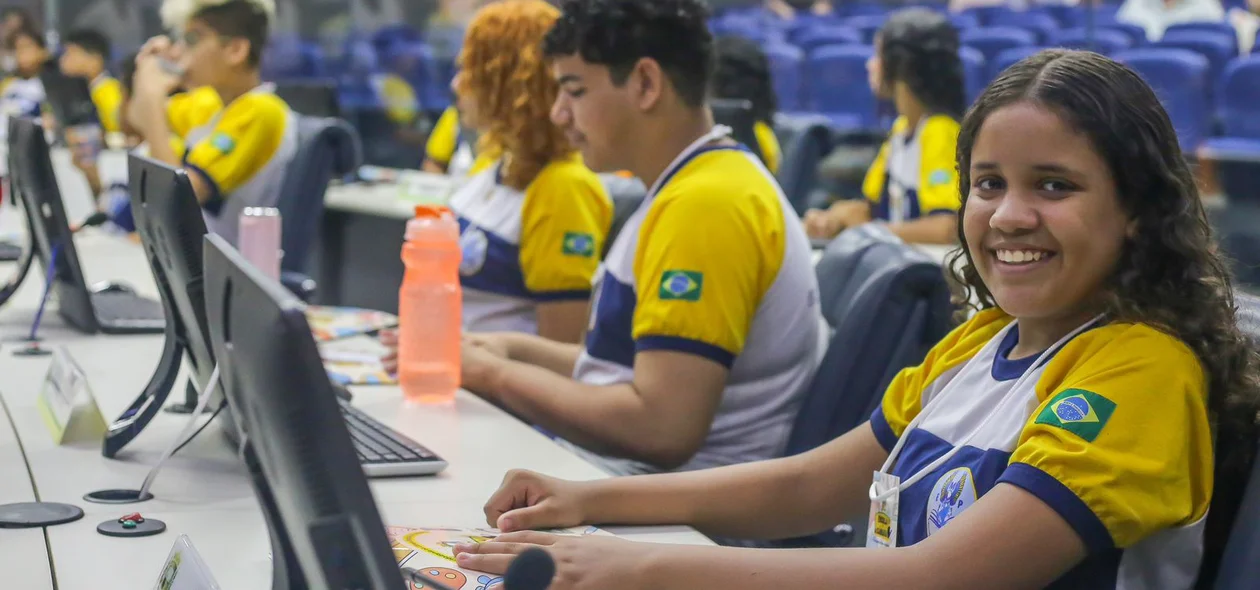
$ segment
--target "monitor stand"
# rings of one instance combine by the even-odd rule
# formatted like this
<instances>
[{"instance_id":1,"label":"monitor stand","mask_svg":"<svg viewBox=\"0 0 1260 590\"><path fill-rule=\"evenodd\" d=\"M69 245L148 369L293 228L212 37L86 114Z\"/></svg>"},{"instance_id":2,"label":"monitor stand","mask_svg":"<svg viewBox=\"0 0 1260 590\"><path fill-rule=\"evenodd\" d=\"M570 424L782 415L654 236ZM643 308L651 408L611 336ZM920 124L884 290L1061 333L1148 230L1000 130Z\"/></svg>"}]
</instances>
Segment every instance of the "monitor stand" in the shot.
<instances>
[{"instance_id":1,"label":"monitor stand","mask_svg":"<svg viewBox=\"0 0 1260 590\"><path fill-rule=\"evenodd\" d=\"M262 467L250 443L246 441L241 454L249 475L252 479L265 518L272 550L273 575L272 590L308 590L299 561L279 518L279 510L273 491L262 471Z\"/></svg>"},{"instance_id":2,"label":"monitor stand","mask_svg":"<svg viewBox=\"0 0 1260 590\"><path fill-rule=\"evenodd\" d=\"M167 319L164 329L164 345L157 367L148 383L137 398L125 412L111 424L102 445L102 456L112 458L141 432L153 418L166 401L176 381L185 351L185 347L177 335L178 323L172 309L166 304L167 298L162 297Z\"/></svg>"}]
</instances>

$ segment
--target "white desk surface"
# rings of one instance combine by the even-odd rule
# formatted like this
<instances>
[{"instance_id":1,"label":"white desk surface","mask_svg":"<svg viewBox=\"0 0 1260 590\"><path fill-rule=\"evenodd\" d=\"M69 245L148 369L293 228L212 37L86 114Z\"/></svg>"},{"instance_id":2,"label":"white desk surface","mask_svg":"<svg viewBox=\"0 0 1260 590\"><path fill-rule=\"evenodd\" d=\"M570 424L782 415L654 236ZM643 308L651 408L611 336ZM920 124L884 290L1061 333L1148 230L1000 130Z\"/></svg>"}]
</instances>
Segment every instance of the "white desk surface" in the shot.
<instances>
[{"instance_id":1,"label":"white desk surface","mask_svg":"<svg viewBox=\"0 0 1260 590\"><path fill-rule=\"evenodd\" d=\"M142 504L119 506L86 503L83 494L105 488L138 488L149 469L187 419L162 412L116 460L102 459L98 443L55 446L36 409L36 395L50 360L13 357L7 345L0 352L0 393L12 414L37 489L44 500L69 502L81 506L88 515L78 522L47 529L57 584L61 588L131 589L151 586L169 549L179 534L188 534L225 589L269 588L271 571L268 540L262 516L243 470L215 424L169 462L151 488L157 499ZM396 387L354 388L356 407L424 444L451 462L449 468L437 477L372 480L372 490L387 524L418 526L484 526L483 505L510 468L527 468L570 479L595 479L605 475L526 425L472 395L461 392L455 404L445 407L408 406ZM52 308L45 316L41 333L47 346L63 346L84 369L107 422L120 414L143 388L155 366L163 342L160 336L87 336L71 330ZM74 239L88 281L116 280L132 284L140 294L156 297L155 287L139 246L122 238L89 229ZM0 530L0 566L33 580L17 588L52 587L42 534ZM28 329L40 296L41 280L31 277L0 312L0 336L19 334ZM168 532L145 539L114 539L95 532L98 523L134 511L166 521ZM9 425L0 422L0 471L3 493L30 499L30 482L16 458ZM704 537L683 527L614 529L626 538L658 542L708 543ZM72 219L87 212L86 192L64 195ZM15 209L0 209L0 230L18 228L22 220ZM172 396L183 396L182 378Z\"/></svg>"}]
</instances>

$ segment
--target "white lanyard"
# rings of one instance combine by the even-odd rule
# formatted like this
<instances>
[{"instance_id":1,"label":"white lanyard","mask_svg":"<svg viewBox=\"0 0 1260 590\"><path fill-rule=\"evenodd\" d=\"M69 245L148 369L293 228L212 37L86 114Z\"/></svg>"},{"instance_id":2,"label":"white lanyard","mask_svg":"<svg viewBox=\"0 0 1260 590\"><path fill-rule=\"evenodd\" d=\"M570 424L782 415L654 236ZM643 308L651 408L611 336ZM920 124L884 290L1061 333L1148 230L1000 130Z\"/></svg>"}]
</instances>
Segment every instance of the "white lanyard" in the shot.
<instances>
[{"instance_id":1,"label":"white lanyard","mask_svg":"<svg viewBox=\"0 0 1260 590\"><path fill-rule=\"evenodd\" d=\"M1043 362L1077 335L1091 327L1105 316L1100 315L1075 329L1039 355L1034 363L1026 370L1009 390L1006 396L985 418L979 425L960 441L956 442L949 451L907 479L881 493L877 493L874 482L867 493L872 501L881 502L897 494L902 490L912 486L955 456L966 445L982 432L994 417L1001 414L1001 410L1013 399L1017 399L1021 387ZM916 428L936 405L952 391L959 381L955 378L933 398L907 426L881 468L879 473L888 473L906 442L911 431ZM1008 332L1015 327L1017 323L1013 323L992 339L986 348L998 345ZM983 353L971 358L957 375L960 376L966 373L977 358L989 356Z\"/></svg>"},{"instance_id":2,"label":"white lanyard","mask_svg":"<svg viewBox=\"0 0 1260 590\"><path fill-rule=\"evenodd\" d=\"M730 135L733 131L729 126L717 125L712 130L695 141L682 151L670 164L656 180L647 194L645 201L652 199L683 163L687 161L693 154L709 143L722 139Z\"/></svg>"}]
</instances>

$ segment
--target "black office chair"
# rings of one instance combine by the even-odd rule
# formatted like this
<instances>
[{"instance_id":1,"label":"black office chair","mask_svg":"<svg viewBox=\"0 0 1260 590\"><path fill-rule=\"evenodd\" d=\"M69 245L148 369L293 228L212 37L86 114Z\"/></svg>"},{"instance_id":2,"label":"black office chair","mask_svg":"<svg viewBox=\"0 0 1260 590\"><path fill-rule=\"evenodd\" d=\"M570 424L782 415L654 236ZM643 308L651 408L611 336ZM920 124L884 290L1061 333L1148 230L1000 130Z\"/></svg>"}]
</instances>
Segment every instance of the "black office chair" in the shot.
<instances>
[{"instance_id":1,"label":"black office chair","mask_svg":"<svg viewBox=\"0 0 1260 590\"><path fill-rule=\"evenodd\" d=\"M796 455L825 444L868 420L894 376L902 369L921 363L927 352L954 326L950 294L942 267L920 251L901 242L884 226L870 224L843 232L826 249L817 266L821 308L833 332L823 361L804 399L786 448L786 455ZM838 533L832 532L784 543L790 546L849 546L855 539L856 524L852 531Z\"/></svg>"},{"instance_id":2,"label":"black office chair","mask_svg":"<svg viewBox=\"0 0 1260 590\"><path fill-rule=\"evenodd\" d=\"M362 164L363 156L357 133L348 123L339 119L306 117L297 115L299 141L298 151L287 169L278 206L282 216L282 283L289 289L305 301L311 301L315 293L315 281L309 277L308 264L311 251L316 243L324 210L324 198L330 180L348 175Z\"/></svg>"},{"instance_id":3,"label":"black office chair","mask_svg":"<svg viewBox=\"0 0 1260 590\"><path fill-rule=\"evenodd\" d=\"M811 194L818 185L818 170L820 162L832 151L832 137L829 119L822 117L792 117L782 116L776 118L776 131L782 139L783 155L778 174L778 179L784 193L798 215L803 215L808 208Z\"/></svg>"},{"instance_id":4,"label":"black office chair","mask_svg":"<svg viewBox=\"0 0 1260 590\"><path fill-rule=\"evenodd\" d=\"M1255 461L1237 514L1217 572L1214 588L1218 590L1254 590L1260 580L1260 461ZM1240 326L1256 347L1260 349L1260 298L1240 294L1237 298Z\"/></svg>"},{"instance_id":5,"label":"black office chair","mask_svg":"<svg viewBox=\"0 0 1260 590\"><path fill-rule=\"evenodd\" d=\"M308 79L304 80L290 80L276 83L275 94L286 102L294 112L307 117L330 118L341 118L341 110L336 81L331 79Z\"/></svg>"}]
</instances>

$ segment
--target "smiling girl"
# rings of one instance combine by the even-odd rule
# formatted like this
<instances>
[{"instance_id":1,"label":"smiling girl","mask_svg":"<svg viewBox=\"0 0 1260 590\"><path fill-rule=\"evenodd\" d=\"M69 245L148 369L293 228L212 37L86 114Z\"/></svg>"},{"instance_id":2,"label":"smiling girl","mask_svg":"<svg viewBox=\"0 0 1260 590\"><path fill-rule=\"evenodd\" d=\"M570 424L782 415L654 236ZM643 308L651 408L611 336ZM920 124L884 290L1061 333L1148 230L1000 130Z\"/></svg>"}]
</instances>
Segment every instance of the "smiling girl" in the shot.
<instances>
[{"instance_id":1,"label":"smiling girl","mask_svg":"<svg viewBox=\"0 0 1260 590\"><path fill-rule=\"evenodd\" d=\"M1237 328L1230 279L1214 252L1206 219L1168 117L1150 88L1132 71L1095 53L1047 50L1010 68L987 89L961 126L959 145L961 278L984 308L930 351L922 365L899 373L870 422L815 450L789 458L690 473L570 483L527 472L512 472L485 508L491 523L507 531L592 523L692 525L714 536L771 539L810 535L861 514L872 514L867 548L779 550L663 546L600 538L564 539L532 532L509 534L477 547L458 547L460 567L501 572L515 554L533 545L547 545L559 567L552 589L836 587L855 588L1187 588L1193 585L1237 507L1213 492L1249 465L1257 407L1257 360Z\"/></svg>"}]
</instances>

